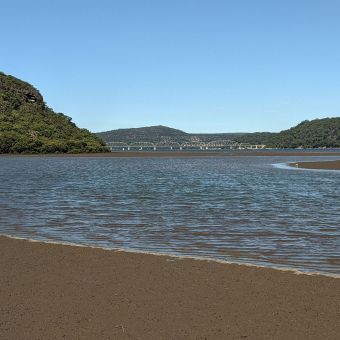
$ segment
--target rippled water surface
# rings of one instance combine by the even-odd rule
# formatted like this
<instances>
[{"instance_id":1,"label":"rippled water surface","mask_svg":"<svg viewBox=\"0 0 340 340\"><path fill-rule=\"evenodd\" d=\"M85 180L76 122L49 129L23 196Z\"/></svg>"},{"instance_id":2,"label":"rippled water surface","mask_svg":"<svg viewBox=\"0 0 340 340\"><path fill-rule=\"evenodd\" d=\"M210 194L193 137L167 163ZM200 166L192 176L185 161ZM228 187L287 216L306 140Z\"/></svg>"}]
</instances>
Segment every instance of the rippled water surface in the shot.
<instances>
[{"instance_id":1,"label":"rippled water surface","mask_svg":"<svg viewBox=\"0 0 340 340\"><path fill-rule=\"evenodd\" d=\"M41 240L63 241L115 248L124 248L165 253L206 257L232 261L297 268L301 270L340 274L340 171L303 171L296 169L275 168L272 164L301 160L297 157L266 157L186 158L25 157L0 157L0 233ZM302 159L306 161L321 159L309 156Z\"/></svg>"}]
</instances>

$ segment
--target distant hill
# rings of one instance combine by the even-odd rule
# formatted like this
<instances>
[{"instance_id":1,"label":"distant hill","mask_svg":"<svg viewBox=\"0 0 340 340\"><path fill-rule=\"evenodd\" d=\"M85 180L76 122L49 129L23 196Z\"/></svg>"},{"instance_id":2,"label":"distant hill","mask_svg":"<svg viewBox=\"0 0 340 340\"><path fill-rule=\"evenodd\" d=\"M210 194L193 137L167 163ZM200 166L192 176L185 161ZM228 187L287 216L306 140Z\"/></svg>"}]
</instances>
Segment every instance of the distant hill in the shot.
<instances>
[{"instance_id":1,"label":"distant hill","mask_svg":"<svg viewBox=\"0 0 340 340\"><path fill-rule=\"evenodd\" d=\"M279 148L325 148L335 148L340 147L340 117L338 118L331 118L317 119L309 121L307 120L302 122L296 126L278 133L253 133L240 136L237 140L238 142L254 144L264 144L268 147Z\"/></svg>"},{"instance_id":2,"label":"distant hill","mask_svg":"<svg viewBox=\"0 0 340 340\"><path fill-rule=\"evenodd\" d=\"M317 119L310 121L305 121L290 129L282 131L278 133L263 132L249 133L230 133L208 134L191 134L171 128L163 126L155 126L139 128L114 130L105 132L98 133L96 134L106 142L124 142L128 143L139 142L175 142L198 141L207 142L217 140L232 140L240 143L263 144L273 148L323 148L321 147L333 148L340 147L340 117L338 118L331 118Z\"/></svg>"},{"instance_id":3,"label":"distant hill","mask_svg":"<svg viewBox=\"0 0 340 340\"><path fill-rule=\"evenodd\" d=\"M171 141L175 140L178 141L183 141L189 139L190 135L180 130L175 129L159 125L160 126L154 126L137 128L123 129L114 130L98 133L96 134L106 142L111 142L115 141L131 143L129 142L141 142L146 141L150 142Z\"/></svg>"},{"instance_id":4,"label":"distant hill","mask_svg":"<svg viewBox=\"0 0 340 340\"><path fill-rule=\"evenodd\" d=\"M317 119L310 121L307 120L302 122L296 126L287 130L282 131L278 134L274 135L271 142L277 147L284 148L295 148L299 147L308 148L320 148L325 147L329 148L336 147L340 147L340 117L335 118L331 118Z\"/></svg>"},{"instance_id":5,"label":"distant hill","mask_svg":"<svg viewBox=\"0 0 340 340\"><path fill-rule=\"evenodd\" d=\"M340 117L336 118L331 118L317 119L309 121L307 120L302 122L296 126L278 133L254 133L241 136L237 139L240 142L255 144L264 144L268 147L279 148L336 148L340 147Z\"/></svg>"},{"instance_id":6,"label":"distant hill","mask_svg":"<svg viewBox=\"0 0 340 340\"><path fill-rule=\"evenodd\" d=\"M97 135L106 142L124 142L128 143L139 142L151 142L155 143L168 142L189 142L200 141L207 142L215 140L228 139L234 139L239 136L243 136L243 133L228 133L206 134L192 134L176 129L159 125L160 126L155 126L136 128L124 129L120 129L97 133Z\"/></svg>"},{"instance_id":7,"label":"distant hill","mask_svg":"<svg viewBox=\"0 0 340 340\"><path fill-rule=\"evenodd\" d=\"M64 153L100 152L107 151L104 143L94 134L85 129L78 128L71 120L71 118L61 113L56 113L44 103L43 98L39 91L28 83L14 77L0 72L0 153L53 153L57 152Z\"/></svg>"}]
</instances>

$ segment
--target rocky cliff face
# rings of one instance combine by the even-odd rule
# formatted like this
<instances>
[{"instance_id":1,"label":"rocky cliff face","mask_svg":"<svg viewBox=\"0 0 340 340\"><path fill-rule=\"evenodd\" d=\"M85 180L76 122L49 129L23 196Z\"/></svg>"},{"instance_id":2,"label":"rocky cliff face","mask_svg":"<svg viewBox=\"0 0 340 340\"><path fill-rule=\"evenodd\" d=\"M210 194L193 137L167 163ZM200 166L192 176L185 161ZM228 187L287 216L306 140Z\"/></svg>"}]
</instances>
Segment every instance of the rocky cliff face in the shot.
<instances>
[{"instance_id":1,"label":"rocky cliff face","mask_svg":"<svg viewBox=\"0 0 340 340\"><path fill-rule=\"evenodd\" d=\"M11 76L7 76L3 73L0 73L0 92L3 94L7 94L8 97L15 96L18 100L18 104L24 102L39 102L43 103L43 98L39 91L29 84L16 78Z\"/></svg>"}]
</instances>

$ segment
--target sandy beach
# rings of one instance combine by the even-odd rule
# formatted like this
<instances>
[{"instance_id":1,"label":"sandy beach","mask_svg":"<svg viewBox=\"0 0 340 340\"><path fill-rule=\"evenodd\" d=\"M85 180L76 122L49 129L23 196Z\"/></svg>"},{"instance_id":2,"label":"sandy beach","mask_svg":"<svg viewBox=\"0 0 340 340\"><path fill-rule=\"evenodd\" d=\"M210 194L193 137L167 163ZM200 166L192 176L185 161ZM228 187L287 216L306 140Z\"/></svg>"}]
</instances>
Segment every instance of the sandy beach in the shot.
<instances>
[{"instance_id":1,"label":"sandy beach","mask_svg":"<svg viewBox=\"0 0 340 340\"><path fill-rule=\"evenodd\" d=\"M293 272L258 267L191 259L184 259L146 254L33 242L0 237L0 339L339 339L340 329L340 279L318 275L298 275Z\"/></svg>"},{"instance_id":2,"label":"sandy beach","mask_svg":"<svg viewBox=\"0 0 340 340\"><path fill-rule=\"evenodd\" d=\"M337 161L331 161L311 162L304 162L290 163L289 165L293 167L303 168L308 169L315 169L334 170L340 170L340 160L335 160Z\"/></svg>"}]
</instances>

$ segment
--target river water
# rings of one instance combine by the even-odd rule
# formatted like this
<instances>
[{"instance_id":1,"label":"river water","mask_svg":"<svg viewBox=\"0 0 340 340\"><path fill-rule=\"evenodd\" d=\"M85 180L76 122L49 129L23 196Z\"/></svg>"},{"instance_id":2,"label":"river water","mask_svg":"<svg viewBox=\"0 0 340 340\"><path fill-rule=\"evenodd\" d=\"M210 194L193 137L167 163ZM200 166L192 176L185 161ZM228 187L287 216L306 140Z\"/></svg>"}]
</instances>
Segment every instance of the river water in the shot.
<instances>
[{"instance_id":1,"label":"river water","mask_svg":"<svg viewBox=\"0 0 340 340\"><path fill-rule=\"evenodd\" d=\"M170 254L204 257L229 261L269 266L295 268L303 271L340 274L340 171L313 171L273 166L279 163L293 162L302 159L296 156L286 157L245 157L155 158L62 157L0 157L0 234L40 240L75 243L113 248L121 248ZM317 157L305 156L302 161L331 160L335 157Z\"/></svg>"}]
</instances>

